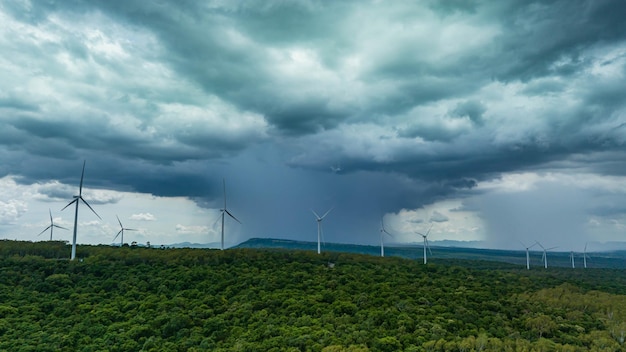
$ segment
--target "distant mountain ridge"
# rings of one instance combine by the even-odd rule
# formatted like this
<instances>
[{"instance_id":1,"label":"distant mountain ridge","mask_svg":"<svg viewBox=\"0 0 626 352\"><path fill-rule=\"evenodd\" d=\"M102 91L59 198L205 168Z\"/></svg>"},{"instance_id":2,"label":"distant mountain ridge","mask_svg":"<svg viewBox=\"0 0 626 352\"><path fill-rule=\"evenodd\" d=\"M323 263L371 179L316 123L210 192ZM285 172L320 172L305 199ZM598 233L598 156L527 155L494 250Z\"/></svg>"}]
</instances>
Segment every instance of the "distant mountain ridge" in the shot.
<instances>
[{"instance_id":1,"label":"distant mountain ridge","mask_svg":"<svg viewBox=\"0 0 626 352\"><path fill-rule=\"evenodd\" d=\"M464 246L465 245L477 245L480 241L465 242L461 241L435 241L431 243L432 254L427 255L429 259L443 259L480 260L493 261L526 266L525 249L513 250L489 249ZM308 250L315 251L317 247L317 242L298 241L296 240L265 238L252 238L231 248L257 248L299 250ZM588 268L615 268L626 269L626 250L616 250L601 252L588 252L589 257L587 260ZM380 247L371 245L325 243L322 247L322 251L352 253L364 254L376 256L380 256ZM402 257L412 259L423 259L423 247L419 244L390 244L385 247L385 255ZM549 266L564 267L571 267L571 261L570 252L556 252L548 251ZM542 257L543 253L539 250L530 251L531 267L543 267ZM574 253L575 266L579 268L583 267L582 253ZM442 245L444 242L447 246Z\"/></svg>"}]
</instances>

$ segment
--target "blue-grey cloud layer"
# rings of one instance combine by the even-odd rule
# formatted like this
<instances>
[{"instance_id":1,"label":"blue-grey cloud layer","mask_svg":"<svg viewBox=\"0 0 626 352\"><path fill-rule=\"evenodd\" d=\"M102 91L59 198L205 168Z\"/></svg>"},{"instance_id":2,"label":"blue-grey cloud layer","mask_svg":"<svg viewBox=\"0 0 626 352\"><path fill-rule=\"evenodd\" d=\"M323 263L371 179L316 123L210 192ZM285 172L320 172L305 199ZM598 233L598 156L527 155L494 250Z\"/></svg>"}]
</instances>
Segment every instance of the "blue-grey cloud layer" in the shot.
<instances>
[{"instance_id":1,"label":"blue-grey cloud layer","mask_svg":"<svg viewBox=\"0 0 626 352\"><path fill-rule=\"evenodd\" d=\"M208 197L208 206L220 195L220 178L236 171L261 181L248 182L262 187L266 182L291 185L286 191L315 206L339 201L351 215L353 220L464 194L481 182L507 172L547 170L578 170L605 175L626 175L623 150L626 137L626 23L622 18L626 5L619 1L447 1L421 2L329 2L325 1L205 2L85 1L2 3L0 10L8 24L0 48L4 58L0 63L0 74L7 78L0 85L0 175L15 174L25 183L56 179L68 184L76 181L81 159L87 159L90 185L169 196ZM381 205L369 209L358 195L365 192ZM316 198L315 183L329 196L325 203ZM290 177L310 179L302 192ZM339 165L342 171L334 175L330 167ZM293 201L275 201L277 208ZM250 158L272 160L254 164ZM366 231L355 225L351 232Z\"/></svg>"}]
</instances>

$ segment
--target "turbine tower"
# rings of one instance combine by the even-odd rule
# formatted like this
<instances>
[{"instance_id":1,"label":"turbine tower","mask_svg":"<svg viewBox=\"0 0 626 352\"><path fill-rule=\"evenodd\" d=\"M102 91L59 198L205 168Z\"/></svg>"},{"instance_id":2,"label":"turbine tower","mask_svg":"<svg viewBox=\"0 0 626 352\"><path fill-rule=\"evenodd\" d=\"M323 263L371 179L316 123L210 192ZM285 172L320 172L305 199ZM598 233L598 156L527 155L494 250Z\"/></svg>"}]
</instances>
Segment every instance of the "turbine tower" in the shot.
<instances>
[{"instance_id":1,"label":"turbine tower","mask_svg":"<svg viewBox=\"0 0 626 352\"><path fill-rule=\"evenodd\" d=\"M116 235L113 240L114 242L116 238L121 235L121 240L120 247L123 247L124 239L123 240L124 232L125 231L137 231L136 229L124 228L118 216L116 214L116 217L120 226L120 230Z\"/></svg>"},{"instance_id":2,"label":"turbine tower","mask_svg":"<svg viewBox=\"0 0 626 352\"><path fill-rule=\"evenodd\" d=\"M432 228L432 223L431 225L426 233L427 234L423 234L418 232L415 232L423 237L423 247L424 252L423 254L424 264L427 264L427 252L426 254L427 249L427 247L430 252L432 256L432 252L429 247L427 238Z\"/></svg>"},{"instance_id":3,"label":"turbine tower","mask_svg":"<svg viewBox=\"0 0 626 352\"><path fill-rule=\"evenodd\" d=\"M574 252L572 251L570 252L570 256L571 264L572 268L576 268L575 267Z\"/></svg>"},{"instance_id":4,"label":"turbine tower","mask_svg":"<svg viewBox=\"0 0 626 352\"><path fill-rule=\"evenodd\" d=\"M321 252L321 247L322 227L321 223L324 218L334 209L330 208L326 213L320 217L315 211L311 210L314 215L315 215L318 227L317 246L317 253L320 254Z\"/></svg>"},{"instance_id":5,"label":"turbine tower","mask_svg":"<svg viewBox=\"0 0 626 352\"><path fill-rule=\"evenodd\" d=\"M75 216L72 245L71 255L70 260L75 260L76 250L77 228L79 203L82 201L98 218L102 220L101 218L90 205L86 202L82 196L82 188L86 161L84 161L80 182L79 189L79 194L73 197L74 199L69 203L61 210L63 210L75 202Z\"/></svg>"},{"instance_id":6,"label":"turbine tower","mask_svg":"<svg viewBox=\"0 0 626 352\"><path fill-rule=\"evenodd\" d=\"M589 257L586 252L588 243L586 243L584 249L583 256L583 260L584 268L587 268L587 258Z\"/></svg>"},{"instance_id":7,"label":"turbine tower","mask_svg":"<svg viewBox=\"0 0 626 352\"><path fill-rule=\"evenodd\" d=\"M529 251L529 249L533 247L538 244L537 242L530 246L526 246L523 242L520 241L521 244L525 247L526 251L526 262L527 270L531 269L530 268Z\"/></svg>"},{"instance_id":8,"label":"turbine tower","mask_svg":"<svg viewBox=\"0 0 626 352\"><path fill-rule=\"evenodd\" d=\"M547 252L547 251L553 249L557 248L558 247L554 247L546 248L541 245L541 243L537 242L535 243L540 246L543 250L542 260L544 263L544 268L548 269Z\"/></svg>"},{"instance_id":9,"label":"turbine tower","mask_svg":"<svg viewBox=\"0 0 626 352\"><path fill-rule=\"evenodd\" d=\"M380 238L381 253L381 257L384 257L384 243L383 238L385 234L393 238L393 237L385 228L383 219L381 219Z\"/></svg>"},{"instance_id":10,"label":"turbine tower","mask_svg":"<svg viewBox=\"0 0 626 352\"><path fill-rule=\"evenodd\" d=\"M53 219L51 214L51 210L49 208L50 220L50 225L40 233L36 236L39 236L45 232L49 229L50 229L50 241L52 241L53 229L54 227L67 230L70 230L66 228L55 224L54 225Z\"/></svg>"},{"instance_id":11,"label":"turbine tower","mask_svg":"<svg viewBox=\"0 0 626 352\"><path fill-rule=\"evenodd\" d=\"M229 216L236 221L241 224L241 222L228 211L226 204L226 194L225 185L225 181L223 178L223 182L224 204L224 208L220 210L221 212L221 250L224 250L224 241L225 215Z\"/></svg>"}]
</instances>

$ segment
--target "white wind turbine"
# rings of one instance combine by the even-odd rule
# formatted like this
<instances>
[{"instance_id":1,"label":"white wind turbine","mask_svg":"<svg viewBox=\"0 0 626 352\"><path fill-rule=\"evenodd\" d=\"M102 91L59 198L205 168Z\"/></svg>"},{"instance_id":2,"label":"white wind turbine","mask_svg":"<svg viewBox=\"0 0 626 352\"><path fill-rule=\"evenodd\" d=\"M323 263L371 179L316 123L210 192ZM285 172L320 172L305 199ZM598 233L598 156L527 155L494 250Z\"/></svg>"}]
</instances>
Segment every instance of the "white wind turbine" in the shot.
<instances>
[{"instance_id":1,"label":"white wind turbine","mask_svg":"<svg viewBox=\"0 0 626 352\"><path fill-rule=\"evenodd\" d=\"M393 237L385 228L383 219L381 219L380 238L381 253L381 257L384 257L384 243L383 238L385 234L393 238Z\"/></svg>"},{"instance_id":2,"label":"white wind turbine","mask_svg":"<svg viewBox=\"0 0 626 352\"><path fill-rule=\"evenodd\" d=\"M427 264L427 255L426 251L428 247L428 249L432 256L432 252L429 247L427 238L432 228L432 223L426 234L423 234L416 231L416 233L422 236L423 238L423 248L424 252L423 254L424 264Z\"/></svg>"},{"instance_id":3,"label":"white wind turbine","mask_svg":"<svg viewBox=\"0 0 626 352\"><path fill-rule=\"evenodd\" d=\"M49 208L50 220L50 225L40 233L37 235L39 236L45 232L49 229L50 229L50 241L52 241L53 229L54 227L67 230L70 230L66 228L55 224L54 225L53 219L51 214L51 210Z\"/></svg>"},{"instance_id":4,"label":"white wind turbine","mask_svg":"<svg viewBox=\"0 0 626 352\"><path fill-rule=\"evenodd\" d=\"M61 210L63 210L75 202L75 217L73 235L71 255L70 261L75 259L76 251L77 227L78 215L78 210L80 201L82 201L98 218L102 220L101 218L90 205L86 202L82 196L82 188L86 161L84 161L79 188L79 194L73 197L74 199L69 203Z\"/></svg>"},{"instance_id":5,"label":"white wind turbine","mask_svg":"<svg viewBox=\"0 0 626 352\"><path fill-rule=\"evenodd\" d=\"M329 210L320 217L315 211L311 210L313 214L314 214L316 218L318 231L317 242L317 253L320 254L321 252L321 246L322 228L322 224L321 226L322 220L333 210L332 206Z\"/></svg>"},{"instance_id":6,"label":"white wind turbine","mask_svg":"<svg viewBox=\"0 0 626 352\"><path fill-rule=\"evenodd\" d=\"M120 230L116 235L113 240L114 242L116 238L121 235L121 240L120 247L123 247L124 239L123 240L124 232L125 231L137 231L136 229L126 228L124 228L118 216L116 214L116 217L120 226Z\"/></svg>"},{"instance_id":7,"label":"white wind turbine","mask_svg":"<svg viewBox=\"0 0 626 352\"><path fill-rule=\"evenodd\" d=\"M225 181L223 178L223 182L224 204L224 208L220 210L221 212L221 250L224 250L224 239L225 219L225 215L229 216L236 221L241 224L241 222L233 215L228 211L226 204L226 194L225 185Z\"/></svg>"},{"instance_id":8,"label":"white wind turbine","mask_svg":"<svg viewBox=\"0 0 626 352\"><path fill-rule=\"evenodd\" d=\"M586 243L584 249L583 256L583 260L584 268L587 268L587 259L588 257L591 258L587 255L587 251L586 253L588 243Z\"/></svg>"},{"instance_id":9,"label":"white wind turbine","mask_svg":"<svg viewBox=\"0 0 626 352\"><path fill-rule=\"evenodd\" d=\"M572 268L576 268L575 267L574 252L572 251L570 252L570 256L571 264Z\"/></svg>"},{"instance_id":10,"label":"white wind turbine","mask_svg":"<svg viewBox=\"0 0 626 352\"><path fill-rule=\"evenodd\" d=\"M529 249L537 245L537 242L530 246L526 246L523 242L520 241L521 244L525 247L526 251L526 262L527 270L531 269L530 268L529 251Z\"/></svg>"},{"instance_id":11,"label":"white wind turbine","mask_svg":"<svg viewBox=\"0 0 626 352\"><path fill-rule=\"evenodd\" d=\"M544 263L544 268L548 269L547 252L547 251L553 249L558 248L556 247L545 248L538 242L535 243L540 246L543 250L542 260Z\"/></svg>"}]
</instances>

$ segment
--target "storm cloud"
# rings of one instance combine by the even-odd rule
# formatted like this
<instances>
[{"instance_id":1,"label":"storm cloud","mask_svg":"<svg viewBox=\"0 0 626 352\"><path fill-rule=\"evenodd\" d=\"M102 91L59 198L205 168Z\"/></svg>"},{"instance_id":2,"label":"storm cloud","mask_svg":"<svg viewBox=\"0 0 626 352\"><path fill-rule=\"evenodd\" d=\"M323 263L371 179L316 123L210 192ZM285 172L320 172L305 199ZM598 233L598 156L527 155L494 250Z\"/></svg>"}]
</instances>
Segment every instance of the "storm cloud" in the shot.
<instances>
[{"instance_id":1,"label":"storm cloud","mask_svg":"<svg viewBox=\"0 0 626 352\"><path fill-rule=\"evenodd\" d=\"M618 1L474 1L382 2L270 1L261 2L99 1L74 1L58 2L8 2L0 5L0 52L0 175L20 188L38 184L39 200L56 201L75 193L82 160L87 160L87 188L193 200L202 212L220 209L223 194L222 179L226 179L233 207L238 206L244 225L236 229L236 240L257 237L313 238L314 224L310 208L320 212L335 205L327 227L327 240L374 243L380 217L393 216L396 230L409 234L414 221L401 215L429 208L434 234L459 239L468 216L483 220L482 228L471 234L498 247L537 232L554 241L614 240L620 226L626 222L623 187L614 187L626 178L624 145L626 141L626 23L622 19L626 4ZM2 200L1 222L15 224L28 208L24 199L9 192ZM569 191L557 187L552 177L577 177L584 179L596 178L603 186L589 187L571 182ZM509 175L535 175L535 187L511 194ZM203 223L180 224L171 228L183 233L210 230L212 218ZM451 209L437 208L453 200L472 210L463 218L450 217ZM121 194L92 193L98 204L112 206L121 201ZM129 209L130 214L150 214L148 203L143 209ZM166 220L160 215L150 224Z\"/></svg>"}]
</instances>

